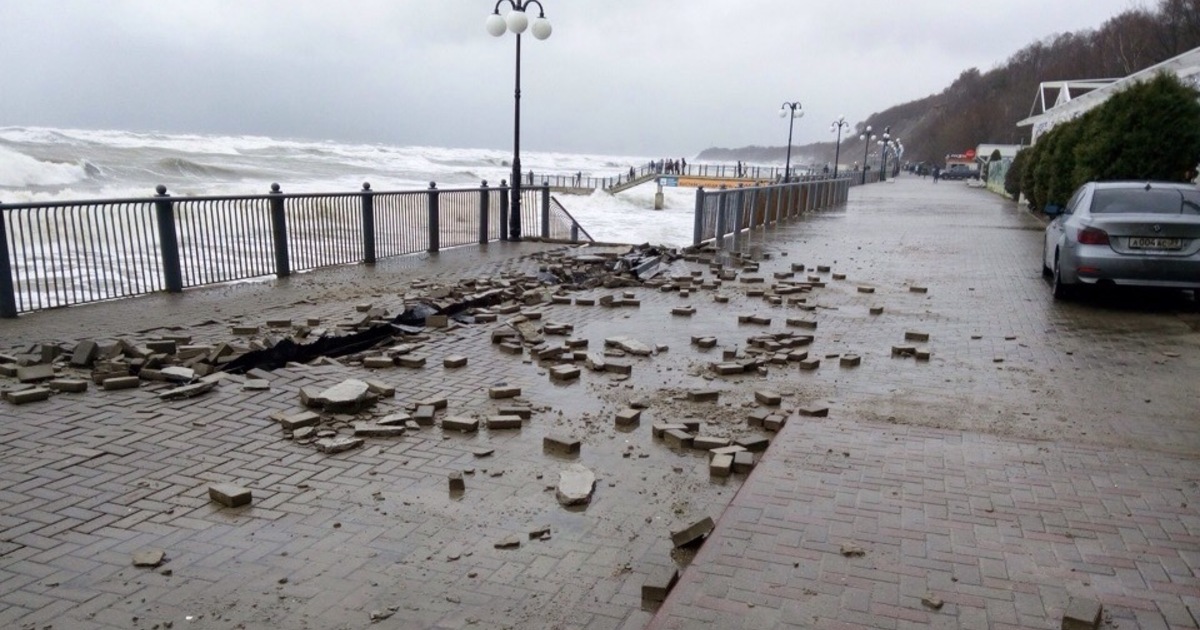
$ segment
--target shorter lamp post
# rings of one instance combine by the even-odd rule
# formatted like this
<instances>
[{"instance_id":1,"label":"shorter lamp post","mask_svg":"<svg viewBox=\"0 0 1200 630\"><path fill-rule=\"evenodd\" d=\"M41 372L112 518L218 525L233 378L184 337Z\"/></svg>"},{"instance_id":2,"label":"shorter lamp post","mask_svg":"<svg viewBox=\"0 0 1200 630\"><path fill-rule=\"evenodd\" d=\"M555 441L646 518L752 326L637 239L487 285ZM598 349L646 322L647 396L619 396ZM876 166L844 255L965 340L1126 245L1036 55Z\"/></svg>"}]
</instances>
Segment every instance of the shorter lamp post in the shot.
<instances>
[{"instance_id":1,"label":"shorter lamp post","mask_svg":"<svg viewBox=\"0 0 1200 630\"><path fill-rule=\"evenodd\" d=\"M843 130L849 129L850 125L845 119L844 114L831 124L831 132L836 131L837 137L835 148L835 158L833 174L835 180L838 174L838 164L840 160L840 141Z\"/></svg>"},{"instance_id":2,"label":"shorter lamp post","mask_svg":"<svg viewBox=\"0 0 1200 630\"><path fill-rule=\"evenodd\" d=\"M886 174L884 170L886 165L886 157L887 151L890 141L890 125L884 129L880 140L876 143L881 147L880 152L880 178L879 180L881 183L886 181Z\"/></svg>"},{"instance_id":3,"label":"shorter lamp post","mask_svg":"<svg viewBox=\"0 0 1200 630\"><path fill-rule=\"evenodd\" d=\"M872 134L872 128L869 124L859 137L864 143L864 156L863 160L861 184L865 185L867 176L868 152L870 144L877 137Z\"/></svg>"},{"instance_id":4,"label":"shorter lamp post","mask_svg":"<svg viewBox=\"0 0 1200 630\"><path fill-rule=\"evenodd\" d=\"M803 113L801 103L797 102L784 102L781 106L779 114L781 118L789 118L789 130L786 154L784 182L790 181L790 158L792 143L793 124L795 120L802 117Z\"/></svg>"}]
</instances>

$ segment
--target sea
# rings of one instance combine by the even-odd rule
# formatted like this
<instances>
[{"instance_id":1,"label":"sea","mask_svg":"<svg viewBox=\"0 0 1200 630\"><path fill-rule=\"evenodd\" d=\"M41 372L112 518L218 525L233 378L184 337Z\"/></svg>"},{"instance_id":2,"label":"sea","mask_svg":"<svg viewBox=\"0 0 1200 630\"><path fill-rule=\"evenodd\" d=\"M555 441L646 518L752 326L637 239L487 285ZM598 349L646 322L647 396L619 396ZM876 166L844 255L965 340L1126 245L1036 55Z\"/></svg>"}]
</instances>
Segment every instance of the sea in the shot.
<instances>
[{"instance_id":1,"label":"sea","mask_svg":"<svg viewBox=\"0 0 1200 630\"><path fill-rule=\"evenodd\" d=\"M290 193L358 192L366 181L378 192L424 190L434 181L439 189L476 188L483 180L494 186L511 176L511 150L474 149L347 143L262 137L28 127L0 127L0 203L71 201L152 196L160 183L174 196L237 195L266 194L274 182ZM682 246L691 243L696 190L689 188L664 187L664 209L653 209L657 184L649 183L615 195L599 190L586 195L556 194L556 198L597 241ZM691 156L622 156L526 151L521 154L523 172L591 178L614 177L659 159Z\"/></svg>"}]
</instances>

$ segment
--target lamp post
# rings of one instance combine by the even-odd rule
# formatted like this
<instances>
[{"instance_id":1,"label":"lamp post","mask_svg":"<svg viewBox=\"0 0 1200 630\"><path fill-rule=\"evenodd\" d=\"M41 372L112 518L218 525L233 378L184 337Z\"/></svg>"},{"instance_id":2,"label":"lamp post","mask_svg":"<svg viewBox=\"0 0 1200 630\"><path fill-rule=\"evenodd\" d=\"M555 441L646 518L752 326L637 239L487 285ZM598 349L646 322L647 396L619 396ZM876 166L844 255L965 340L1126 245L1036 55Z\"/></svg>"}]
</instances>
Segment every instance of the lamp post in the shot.
<instances>
[{"instance_id":1,"label":"lamp post","mask_svg":"<svg viewBox=\"0 0 1200 630\"><path fill-rule=\"evenodd\" d=\"M831 124L831 132L836 130L837 138L835 152L835 159L833 176L836 180L838 173L838 164L840 160L840 142L842 131L850 128L850 124L845 121L844 115L841 116Z\"/></svg>"},{"instance_id":2,"label":"lamp post","mask_svg":"<svg viewBox=\"0 0 1200 630\"><path fill-rule=\"evenodd\" d=\"M534 37L539 40L545 40L551 35L552 27L544 15L544 10L539 0L497 0L493 14L487 18L486 29L492 36L500 37L508 30L516 35L515 88L514 97L514 154L512 164L510 217L509 222L509 240L519 241L521 234L521 177L520 152L520 97L521 35L530 25L526 10L531 5L537 5L539 16L533 21L531 31ZM500 15L500 6L506 3L512 8L505 17Z\"/></svg>"},{"instance_id":3,"label":"lamp post","mask_svg":"<svg viewBox=\"0 0 1200 630\"><path fill-rule=\"evenodd\" d=\"M872 134L872 128L869 124L859 137L864 143L864 154L862 175L861 184L865 185L867 176L867 155L871 141L875 140L876 136Z\"/></svg>"},{"instance_id":4,"label":"lamp post","mask_svg":"<svg viewBox=\"0 0 1200 630\"><path fill-rule=\"evenodd\" d=\"M886 174L885 170L887 157L887 151L890 145L890 126L884 128L884 130L880 140L876 143L881 147L880 152L880 181L881 183L886 181Z\"/></svg>"},{"instance_id":5,"label":"lamp post","mask_svg":"<svg viewBox=\"0 0 1200 630\"><path fill-rule=\"evenodd\" d=\"M790 181L790 157L792 145L793 121L803 116L801 102L796 102L784 102L781 106L779 114L781 118L789 118L789 131L786 156L784 180L786 182Z\"/></svg>"}]
</instances>

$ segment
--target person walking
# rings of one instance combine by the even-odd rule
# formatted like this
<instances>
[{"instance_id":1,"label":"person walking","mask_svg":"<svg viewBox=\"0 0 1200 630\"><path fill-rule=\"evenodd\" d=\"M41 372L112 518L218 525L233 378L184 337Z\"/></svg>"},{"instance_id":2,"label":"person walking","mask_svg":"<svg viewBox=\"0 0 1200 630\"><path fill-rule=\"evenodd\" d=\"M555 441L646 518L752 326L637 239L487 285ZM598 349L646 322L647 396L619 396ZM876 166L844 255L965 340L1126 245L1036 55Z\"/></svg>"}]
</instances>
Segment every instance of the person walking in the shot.
<instances>
[{"instance_id":1,"label":"person walking","mask_svg":"<svg viewBox=\"0 0 1200 630\"><path fill-rule=\"evenodd\" d=\"M932 174L933 184L937 184L939 180L941 171L939 167L934 167Z\"/></svg>"}]
</instances>

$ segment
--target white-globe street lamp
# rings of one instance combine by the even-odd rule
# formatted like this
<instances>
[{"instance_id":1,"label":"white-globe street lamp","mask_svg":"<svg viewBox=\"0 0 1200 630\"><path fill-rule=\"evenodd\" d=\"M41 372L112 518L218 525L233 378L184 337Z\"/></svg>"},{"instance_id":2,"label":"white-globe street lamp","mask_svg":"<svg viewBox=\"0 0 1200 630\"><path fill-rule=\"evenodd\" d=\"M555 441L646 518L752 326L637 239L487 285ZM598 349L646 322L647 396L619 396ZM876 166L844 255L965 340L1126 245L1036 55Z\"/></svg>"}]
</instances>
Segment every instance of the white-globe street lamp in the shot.
<instances>
[{"instance_id":1,"label":"white-globe street lamp","mask_svg":"<svg viewBox=\"0 0 1200 630\"><path fill-rule=\"evenodd\" d=\"M508 236L509 240L519 241L521 236L521 176L520 153L520 79L521 57L521 36L528 28L536 39L545 40L552 34L551 23L544 17L544 10L539 0L498 0L493 13L487 18L486 27L488 33L497 37L503 36L506 31L511 31L516 37L515 87L514 98L514 154L512 163L511 196ZM531 25L526 10L532 5L537 5L538 15ZM501 16L500 7L507 2L511 9L506 16Z\"/></svg>"},{"instance_id":2,"label":"white-globe street lamp","mask_svg":"<svg viewBox=\"0 0 1200 630\"><path fill-rule=\"evenodd\" d=\"M789 118L789 130L786 154L784 182L790 181L790 157L792 145L793 124L796 119L800 118L804 115L801 103L797 101L795 102L784 102L781 106L779 113L781 118Z\"/></svg>"},{"instance_id":3,"label":"white-globe street lamp","mask_svg":"<svg viewBox=\"0 0 1200 630\"><path fill-rule=\"evenodd\" d=\"M865 185L867 176L868 151L871 142L877 137L872 134L872 128L869 124L860 135L858 138L864 142L864 157L862 167L862 175L861 184Z\"/></svg>"},{"instance_id":4,"label":"white-globe street lamp","mask_svg":"<svg viewBox=\"0 0 1200 630\"><path fill-rule=\"evenodd\" d=\"M835 159L833 176L836 180L838 173L838 164L840 160L840 140L843 131L849 129L851 125L845 120L845 116L841 114L831 125L831 132L836 131L837 137L835 152Z\"/></svg>"}]
</instances>

